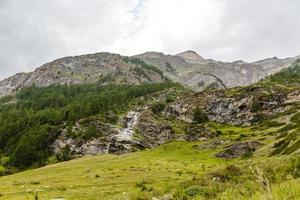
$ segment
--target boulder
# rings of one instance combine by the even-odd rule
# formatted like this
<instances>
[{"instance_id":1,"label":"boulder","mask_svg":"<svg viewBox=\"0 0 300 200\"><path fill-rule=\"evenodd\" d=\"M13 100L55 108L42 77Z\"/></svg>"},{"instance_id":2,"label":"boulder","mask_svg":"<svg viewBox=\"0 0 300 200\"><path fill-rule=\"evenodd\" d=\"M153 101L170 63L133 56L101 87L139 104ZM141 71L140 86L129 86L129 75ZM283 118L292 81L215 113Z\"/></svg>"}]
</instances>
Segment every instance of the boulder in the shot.
<instances>
[{"instance_id":1,"label":"boulder","mask_svg":"<svg viewBox=\"0 0 300 200\"><path fill-rule=\"evenodd\" d=\"M238 144L233 144L229 146L226 147L225 150L216 154L216 157L225 158L225 159L236 158L240 156L244 155L250 152L254 152L255 151L262 146L262 144L256 141L245 141L247 142L236 143Z\"/></svg>"}]
</instances>

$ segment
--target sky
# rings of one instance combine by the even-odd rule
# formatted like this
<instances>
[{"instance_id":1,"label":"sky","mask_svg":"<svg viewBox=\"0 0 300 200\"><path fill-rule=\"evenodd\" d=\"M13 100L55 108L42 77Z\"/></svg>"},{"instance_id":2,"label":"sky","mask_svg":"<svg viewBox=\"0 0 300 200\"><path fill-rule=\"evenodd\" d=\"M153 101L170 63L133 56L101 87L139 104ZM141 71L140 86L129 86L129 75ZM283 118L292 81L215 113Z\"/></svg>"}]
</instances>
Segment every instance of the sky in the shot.
<instances>
[{"instance_id":1,"label":"sky","mask_svg":"<svg viewBox=\"0 0 300 200\"><path fill-rule=\"evenodd\" d=\"M249 62L275 56L283 58L300 55L300 0L294 0L80 0L0 0L0 80L19 72L26 72L31 71L45 63L61 57L99 52L111 52L129 56L149 51L158 51L167 54L174 54L188 50L193 50L203 57L226 61L244 60Z\"/></svg>"}]
</instances>

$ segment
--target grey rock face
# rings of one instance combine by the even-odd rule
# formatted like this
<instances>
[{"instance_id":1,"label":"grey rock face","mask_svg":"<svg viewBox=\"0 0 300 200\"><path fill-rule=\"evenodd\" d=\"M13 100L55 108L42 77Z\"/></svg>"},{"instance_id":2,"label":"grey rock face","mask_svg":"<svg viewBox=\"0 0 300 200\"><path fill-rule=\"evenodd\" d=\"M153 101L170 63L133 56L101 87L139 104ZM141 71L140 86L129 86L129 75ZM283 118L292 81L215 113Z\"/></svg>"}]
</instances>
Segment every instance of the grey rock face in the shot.
<instances>
[{"instance_id":1,"label":"grey rock face","mask_svg":"<svg viewBox=\"0 0 300 200\"><path fill-rule=\"evenodd\" d=\"M242 125L246 126L254 124L262 119L269 119L280 113L284 112L291 108L289 103L298 102L300 99L300 92L296 90L289 93L281 93L277 91L271 91L274 93L267 95L260 95L268 92L260 87L255 88L250 86L249 88L241 88L238 94L230 96L230 95L224 93L224 90L220 90L212 92L201 92L191 95L186 95L170 104L163 110L163 115L190 123L194 120L192 114L196 108L200 108L207 116L209 120L225 124L238 125Z\"/></svg>"},{"instance_id":2,"label":"grey rock face","mask_svg":"<svg viewBox=\"0 0 300 200\"><path fill-rule=\"evenodd\" d=\"M209 59L205 59L193 51L188 51L174 55L165 55L161 53L150 52L135 56L146 62L159 68L164 72L166 76L172 80L177 81L197 91L201 91L208 88L226 88L249 85L255 83L260 80L283 69L288 67L298 59L299 57L285 59L271 58L251 63L243 62L245 61L225 62L217 61Z\"/></svg>"},{"instance_id":3,"label":"grey rock face","mask_svg":"<svg viewBox=\"0 0 300 200\"><path fill-rule=\"evenodd\" d=\"M67 129L63 129L61 133L59 138L52 144L52 150L55 154L59 153L68 145L72 154L76 156L87 155L92 155L110 153L117 154L128 153L136 150L135 148L143 146L138 141L133 140L133 129L136 125L137 121L139 117L139 112L131 111L124 117L125 123L124 128L119 129L119 128L113 125L108 123L104 123L97 120L85 121L83 122L79 121L72 127L72 131L73 135L81 134L87 130L86 126L93 125L95 126L97 132L101 134L96 138L92 138L88 140L81 139L80 137L73 137L67 134Z\"/></svg>"},{"instance_id":4,"label":"grey rock face","mask_svg":"<svg viewBox=\"0 0 300 200\"><path fill-rule=\"evenodd\" d=\"M212 96L208 102L206 109L208 116L211 120L216 121L222 123L227 123L237 125L245 124L249 124L253 121L254 115L254 113L251 113L251 106L253 102L253 97L251 96L247 96L243 98L238 99L234 98L221 98L216 96Z\"/></svg>"},{"instance_id":5,"label":"grey rock face","mask_svg":"<svg viewBox=\"0 0 300 200\"><path fill-rule=\"evenodd\" d=\"M71 84L92 83L98 81L103 84L111 83L120 84L129 84L152 83L161 82L165 79L158 73L148 69L141 69L146 73L139 74L135 68L140 66L134 63L126 62L123 57L117 54L103 53L92 54L79 56L62 58L46 64L29 73L23 73L17 74L2 81L0 81L0 97L13 94L19 89L28 86L35 85L40 87L44 86L48 86L52 84Z\"/></svg>"},{"instance_id":6,"label":"grey rock face","mask_svg":"<svg viewBox=\"0 0 300 200\"><path fill-rule=\"evenodd\" d=\"M118 129L110 124L106 124L95 120L95 121L88 122L88 124L94 124L98 132L101 132L101 136L87 140L82 139L79 137L74 137L70 136L67 132L67 127L66 129L62 129L62 131L59 137L51 146L53 153L55 154L59 153L68 145L72 154L76 156L89 155L94 155L104 153L108 152L107 151L108 143L109 143L111 136L119 134ZM79 134L82 132L86 131L86 127L81 122L77 122L72 128L72 133L75 134Z\"/></svg>"},{"instance_id":7,"label":"grey rock face","mask_svg":"<svg viewBox=\"0 0 300 200\"><path fill-rule=\"evenodd\" d=\"M140 118L136 126L136 136L135 134L136 139L142 143L145 148L152 148L174 139L171 128L170 126L162 122L157 121L152 114L150 110L146 110L141 113L141 114Z\"/></svg>"}]
</instances>

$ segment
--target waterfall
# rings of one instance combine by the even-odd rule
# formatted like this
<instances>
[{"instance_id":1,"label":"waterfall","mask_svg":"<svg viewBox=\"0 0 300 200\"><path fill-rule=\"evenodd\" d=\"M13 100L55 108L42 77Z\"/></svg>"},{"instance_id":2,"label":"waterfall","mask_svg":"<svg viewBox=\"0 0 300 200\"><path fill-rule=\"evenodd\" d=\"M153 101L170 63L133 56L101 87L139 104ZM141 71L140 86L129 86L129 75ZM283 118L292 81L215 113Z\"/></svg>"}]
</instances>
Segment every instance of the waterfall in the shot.
<instances>
[{"instance_id":1,"label":"waterfall","mask_svg":"<svg viewBox=\"0 0 300 200\"><path fill-rule=\"evenodd\" d=\"M118 131L120 132L116 135L113 135L109 140L107 147L106 153L109 153L110 148L111 144L115 138L116 141L131 141L133 133L134 133L134 127L136 124L138 120L140 113L135 111L131 111L127 114L126 119L126 124L124 128Z\"/></svg>"},{"instance_id":2,"label":"waterfall","mask_svg":"<svg viewBox=\"0 0 300 200\"><path fill-rule=\"evenodd\" d=\"M133 111L129 112L126 118L126 127L122 129L118 135L116 136L122 140L131 140L132 136L134 132L134 130L133 129L136 124L140 113L138 112Z\"/></svg>"}]
</instances>

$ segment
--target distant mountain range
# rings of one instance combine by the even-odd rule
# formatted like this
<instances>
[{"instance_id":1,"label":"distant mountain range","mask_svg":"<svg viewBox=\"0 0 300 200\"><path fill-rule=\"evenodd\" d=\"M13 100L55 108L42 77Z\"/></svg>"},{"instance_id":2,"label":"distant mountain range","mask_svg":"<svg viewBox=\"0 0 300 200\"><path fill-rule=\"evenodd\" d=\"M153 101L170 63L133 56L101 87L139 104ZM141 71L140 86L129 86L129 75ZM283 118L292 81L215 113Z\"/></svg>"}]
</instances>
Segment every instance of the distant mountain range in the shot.
<instances>
[{"instance_id":1,"label":"distant mountain range","mask_svg":"<svg viewBox=\"0 0 300 200\"><path fill-rule=\"evenodd\" d=\"M203 58L194 51L189 50L175 55L168 55L158 52L147 52L136 56L128 57L110 53L99 53L70 57L62 58L43 65L32 72L26 73L19 73L4 80L0 81L0 96L12 95L18 90L24 87L34 85L41 87L56 84L75 84L99 82L103 84L115 83L116 84L130 84L153 83L162 82L168 79L179 83L196 91L220 88L228 88L252 84L293 64L300 56L285 59L271 58L251 63L242 61L228 62L217 61Z\"/></svg>"}]
</instances>

